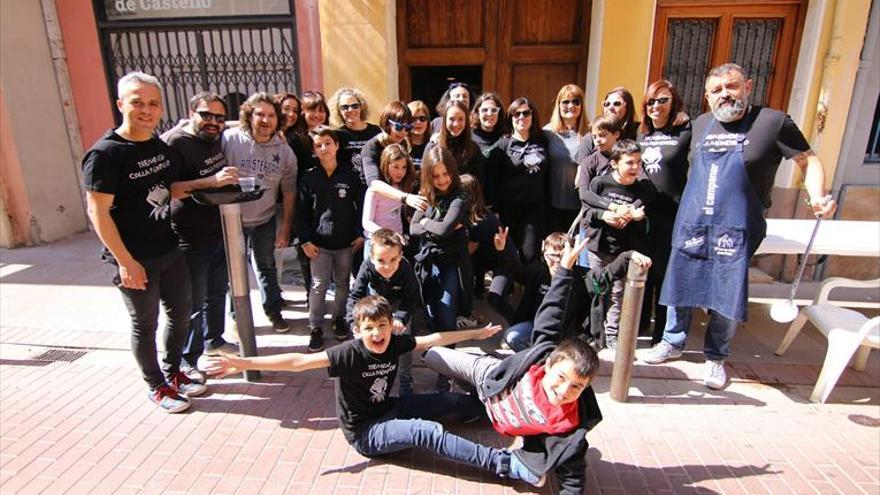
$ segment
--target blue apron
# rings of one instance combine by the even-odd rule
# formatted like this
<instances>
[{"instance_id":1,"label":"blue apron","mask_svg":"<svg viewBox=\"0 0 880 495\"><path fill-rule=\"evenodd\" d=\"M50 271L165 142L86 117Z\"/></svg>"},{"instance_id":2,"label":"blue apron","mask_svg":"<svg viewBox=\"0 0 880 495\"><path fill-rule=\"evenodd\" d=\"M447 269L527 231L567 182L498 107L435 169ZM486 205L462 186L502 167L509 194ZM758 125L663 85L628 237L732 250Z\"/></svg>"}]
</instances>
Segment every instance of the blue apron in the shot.
<instances>
[{"instance_id":1,"label":"blue apron","mask_svg":"<svg viewBox=\"0 0 880 495\"><path fill-rule=\"evenodd\" d=\"M671 254L659 303L668 306L709 308L730 319L745 321L747 312L748 267L751 258L766 234L766 225L762 205L746 172L743 155L743 146L750 119L746 116L738 130L736 146L726 151L710 151L706 138L715 125L715 120L708 125L693 154L688 178L675 221Z\"/></svg>"}]
</instances>

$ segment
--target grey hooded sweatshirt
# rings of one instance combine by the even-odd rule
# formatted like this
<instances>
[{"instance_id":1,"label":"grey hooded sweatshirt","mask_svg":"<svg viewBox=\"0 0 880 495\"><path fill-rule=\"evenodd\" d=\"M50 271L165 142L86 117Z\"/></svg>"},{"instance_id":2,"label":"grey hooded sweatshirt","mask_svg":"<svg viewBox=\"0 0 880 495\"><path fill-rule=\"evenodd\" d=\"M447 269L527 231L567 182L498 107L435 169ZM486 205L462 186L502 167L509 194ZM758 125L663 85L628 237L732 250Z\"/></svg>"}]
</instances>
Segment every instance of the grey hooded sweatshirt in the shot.
<instances>
[{"instance_id":1,"label":"grey hooded sweatshirt","mask_svg":"<svg viewBox=\"0 0 880 495\"><path fill-rule=\"evenodd\" d=\"M264 224L273 217L278 196L278 191L296 193L297 159L286 140L276 134L266 143L257 143L250 134L240 128L231 128L224 131L222 138L222 147L229 166L237 166L240 176L255 176L257 183L267 189L262 197L255 201L241 203L242 224L245 228Z\"/></svg>"}]
</instances>

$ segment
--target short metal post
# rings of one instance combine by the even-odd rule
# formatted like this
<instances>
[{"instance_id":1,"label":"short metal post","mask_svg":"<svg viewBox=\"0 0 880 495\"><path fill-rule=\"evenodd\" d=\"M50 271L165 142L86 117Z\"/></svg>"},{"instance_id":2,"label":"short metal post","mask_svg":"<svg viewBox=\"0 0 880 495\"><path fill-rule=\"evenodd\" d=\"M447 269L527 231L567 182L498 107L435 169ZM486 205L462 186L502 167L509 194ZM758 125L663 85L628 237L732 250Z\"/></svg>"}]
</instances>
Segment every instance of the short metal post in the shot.
<instances>
[{"instance_id":1,"label":"short metal post","mask_svg":"<svg viewBox=\"0 0 880 495\"><path fill-rule=\"evenodd\" d=\"M230 284L230 291L240 345L240 352L242 357L249 357L258 355L255 339L253 317L250 300L250 292L247 266L248 262L242 226L240 207L238 203L220 205ZM260 378L259 370L244 371L244 378L248 381L254 381Z\"/></svg>"},{"instance_id":2,"label":"short metal post","mask_svg":"<svg viewBox=\"0 0 880 495\"><path fill-rule=\"evenodd\" d=\"M646 280L648 271L630 259L628 267L622 305L617 346L611 380L610 397L614 400L620 402L627 402L639 327Z\"/></svg>"}]
</instances>

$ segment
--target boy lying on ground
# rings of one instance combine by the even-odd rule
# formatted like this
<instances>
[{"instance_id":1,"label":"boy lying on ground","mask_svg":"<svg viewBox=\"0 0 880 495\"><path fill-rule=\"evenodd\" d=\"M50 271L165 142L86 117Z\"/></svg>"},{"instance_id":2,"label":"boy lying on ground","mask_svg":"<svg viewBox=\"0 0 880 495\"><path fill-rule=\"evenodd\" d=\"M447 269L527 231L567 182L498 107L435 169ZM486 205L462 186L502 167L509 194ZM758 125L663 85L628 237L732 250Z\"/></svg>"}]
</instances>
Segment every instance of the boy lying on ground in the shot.
<instances>
[{"instance_id":1,"label":"boy lying on ground","mask_svg":"<svg viewBox=\"0 0 880 495\"><path fill-rule=\"evenodd\" d=\"M554 471L559 481L561 495L579 495L584 491L587 444L586 434L601 421L602 417L590 382L600 366L596 352L585 339L578 337L563 338L563 322L573 278L571 270L587 241L583 240L573 248L566 243L557 269L535 317L531 346L502 360L491 356L480 356L445 348L431 348L426 355L426 363L434 370L476 389L477 395L483 403L495 429L501 434L523 437L523 447L512 452L510 464L525 467L518 476L539 486L549 472ZM650 266L651 260L637 252L629 252L619 255L630 257L645 269Z\"/></svg>"}]
</instances>

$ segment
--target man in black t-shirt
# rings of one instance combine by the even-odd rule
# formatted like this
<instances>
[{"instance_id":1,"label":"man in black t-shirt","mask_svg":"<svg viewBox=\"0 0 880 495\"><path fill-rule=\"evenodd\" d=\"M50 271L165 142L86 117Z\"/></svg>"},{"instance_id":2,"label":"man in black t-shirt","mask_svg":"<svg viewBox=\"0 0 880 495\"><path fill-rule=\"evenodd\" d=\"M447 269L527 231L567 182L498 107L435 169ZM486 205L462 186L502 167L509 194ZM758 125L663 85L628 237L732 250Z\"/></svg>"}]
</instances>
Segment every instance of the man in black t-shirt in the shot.
<instances>
[{"instance_id":1,"label":"man in black t-shirt","mask_svg":"<svg viewBox=\"0 0 880 495\"><path fill-rule=\"evenodd\" d=\"M190 280L185 259L177 248L178 240L172 229L169 200L177 172L177 163L172 150L153 134L162 115L162 94L156 77L134 71L119 80L117 106L123 117L122 125L104 134L88 151L83 160L83 171L89 217L104 246L102 258L113 267L113 283L119 288L132 320L132 349L144 379L150 387L149 399L169 413L181 412L190 406L189 397L203 393L206 387L189 379L179 368L182 348L189 324L191 305ZM164 340L165 353L161 369L157 359L156 338L160 298L164 304L167 318Z\"/></svg>"},{"instance_id":2,"label":"man in black t-shirt","mask_svg":"<svg viewBox=\"0 0 880 495\"><path fill-rule=\"evenodd\" d=\"M663 340L641 358L652 365L681 356L689 330L692 307L702 307L710 310L704 349L706 358L704 385L714 389L723 388L728 381L723 361L730 355L730 346L738 321L744 321L746 316L749 261L765 236L764 210L771 205L769 200L774 178L782 157L793 160L804 174L804 185L809 195L809 204L817 218L832 215L837 205L826 193L824 171L819 160L798 128L786 114L777 110L749 105L753 83L745 69L729 62L711 70L705 84L706 96L711 112L700 116L694 123L691 144L690 172L675 222L671 257L664 281L660 303L669 306Z\"/></svg>"},{"instance_id":3,"label":"man in black t-shirt","mask_svg":"<svg viewBox=\"0 0 880 495\"><path fill-rule=\"evenodd\" d=\"M196 363L202 353L238 352L237 347L223 340L225 298L228 282L228 277L220 214L216 206L199 205L188 197L172 200L171 207L172 227L180 239L180 246L186 259L191 278L193 311L188 335L183 352L181 368L190 379L203 383L206 377L197 368ZM237 168L227 166L220 139L227 112L226 102L219 95L201 91L190 99L190 118L187 125L175 128L160 136L176 152L180 164L178 177L181 181L171 186L188 195L191 190L236 183L238 177Z\"/></svg>"}]
</instances>

